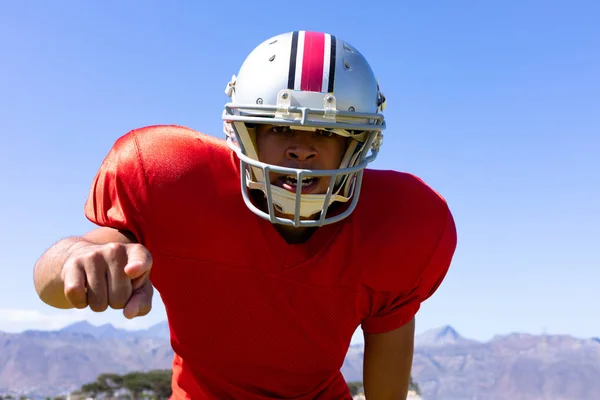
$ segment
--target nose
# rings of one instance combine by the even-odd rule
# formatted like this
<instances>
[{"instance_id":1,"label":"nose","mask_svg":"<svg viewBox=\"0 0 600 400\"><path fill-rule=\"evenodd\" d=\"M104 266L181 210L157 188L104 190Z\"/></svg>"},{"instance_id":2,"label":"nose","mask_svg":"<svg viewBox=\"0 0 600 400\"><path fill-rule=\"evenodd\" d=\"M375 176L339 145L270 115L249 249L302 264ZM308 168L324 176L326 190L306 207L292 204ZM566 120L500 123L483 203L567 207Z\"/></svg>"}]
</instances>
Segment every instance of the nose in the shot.
<instances>
[{"instance_id":1,"label":"nose","mask_svg":"<svg viewBox=\"0 0 600 400\"><path fill-rule=\"evenodd\" d=\"M315 158L317 154L316 150L313 146L310 139L312 135L305 132L295 132L291 137L286 150L286 156L290 159L301 161L306 161Z\"/></svg>"}]
</instances>

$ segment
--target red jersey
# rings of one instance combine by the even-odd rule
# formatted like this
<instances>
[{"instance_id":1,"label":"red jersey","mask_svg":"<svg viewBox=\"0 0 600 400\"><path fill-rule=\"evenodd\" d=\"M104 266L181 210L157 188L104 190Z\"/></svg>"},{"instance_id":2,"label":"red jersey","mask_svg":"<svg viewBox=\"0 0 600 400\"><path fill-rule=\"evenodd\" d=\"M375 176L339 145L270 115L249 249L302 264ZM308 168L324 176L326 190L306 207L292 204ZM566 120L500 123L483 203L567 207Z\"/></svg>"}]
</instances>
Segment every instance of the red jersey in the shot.
<instances>
[{"instance_id":1,"label":"red jersey","mask_svg":"<svg viewBox=\"0 0 600 400\"><path fill-rule=\"evenodd\" d=\"M359 203L352 215L338 223L319 228L306 243L289 245L278 233L273 225L252 213L244 204L240 191L240 166L237 157L222 140L177 126L155 126L132 131L119 139L106 157L95 179L85 209L86 216L95 224L129 230L150 250L154 262L150 277L165 305L175 355L173 362L173 399L271 399L352 399L340 370L353 334L359 325L367 332L386 332L402 326L414 317L422 301L432 295L446 274L456 245L456 232L453 219L444 200L420 180L404 172L365 170Z\"/></svg>"}]
</instances>

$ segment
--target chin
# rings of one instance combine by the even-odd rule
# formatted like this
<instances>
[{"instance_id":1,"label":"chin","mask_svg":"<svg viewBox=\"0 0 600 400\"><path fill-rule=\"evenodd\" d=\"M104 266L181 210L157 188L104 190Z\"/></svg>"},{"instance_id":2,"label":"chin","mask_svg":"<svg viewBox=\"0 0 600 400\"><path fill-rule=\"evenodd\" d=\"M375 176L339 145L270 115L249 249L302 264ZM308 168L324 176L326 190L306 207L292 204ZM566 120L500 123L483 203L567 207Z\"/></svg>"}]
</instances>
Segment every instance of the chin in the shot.
<instances>
[{"instance_id":1,"label":"chin","mask_svg":"<svg viewBox=\"0 0 600 400\"><path fill-rule=\"evenodd\" d=\"M288 214L280 212L276 210L275 209L275 214L277 217L289 219L294 220L295 216L292 214ZM312 219L319 214L315 214L315 216L303 217L302 215L299 219L302 221L303 220L307 220Z\"/></svg>"},{"instance_id":2,"label":"chin","mask_svg":"<svg viewBox=\"0 0 600 400\"><path fill-rule=\"evenodd\" d=\"M275 216L281 218L283 218L293 220L296 218L293 214L288 214L280 212L276 210L275 212ZM320 213L314 213L316 214L307 217L303 216L302 216L298 219L301 221L318 219L320 215ZM287 228L294 230L303 229L309 229L305 227L302 227L284 226Z\"/></svg>"}]
</instances>

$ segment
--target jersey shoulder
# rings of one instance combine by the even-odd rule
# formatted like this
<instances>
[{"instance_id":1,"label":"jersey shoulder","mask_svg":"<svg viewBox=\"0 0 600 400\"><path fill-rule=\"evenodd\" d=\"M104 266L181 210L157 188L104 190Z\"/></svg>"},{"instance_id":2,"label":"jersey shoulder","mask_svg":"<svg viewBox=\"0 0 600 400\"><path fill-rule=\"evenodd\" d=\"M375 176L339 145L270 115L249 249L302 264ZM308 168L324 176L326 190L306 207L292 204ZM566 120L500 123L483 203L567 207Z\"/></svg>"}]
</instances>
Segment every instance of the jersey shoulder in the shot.
<instances>
[{"instance_id":1,"label":"jersey shoulder","mask_svg":"<svg viewBox=\"0 0 600 400\"><path fill-rule=\"evenodd\" d=\"M212 161L222 157L229 157L231 153L224 140L186 127L174 125L155 125L132 130L117 141L134 142L138 149L139 155L145 164L158 162L161 167L175 167L180 163L184 164L191 159L196 163L205 161Z\"/></svg>"},{"instance_id":2,"label":"jersey shoulder","mask_svg":"<svg viewBox=\"0 0 600 400\"><path fill-rule=\"evenodd\" d=\"M226 181L227 172L237 172L235 161L233 153L226 144L224 140L186 127L174 125L154 125L133 130L118 139L110 152L117 153L124 164L131 163L138 163L144 174L148 184L155 187L163 187L173 185L177 187L184 187L180 185L188 179L195 180ZM111 165L104 163L103 167Z\"/></svg>"},{"instance_id":3,"label":"jersey shoulder","mask_svg":"<svg viewBox=\"0 0 600 400\"><path fill-rule=\"evenodd\" d=\"M134 232L140 240L148 230L148 221L172 218L186 219L181 216L194 210L215 206L215 191L233 192L233 188L239 180L235 161L230 150L224 140L180 126L168 125L155 125L132 130L117 139L102 162L93 181L85 208L86 215L90 221L98 225L109 226Z\"/></svg>"},{"instance_id":4,"label":"jersey shoulder","mask_svg":"<svg viewBox=\"0 0 600 400\"><path fill-rule=\"evenodd\" d=\"M365 279L374 286L386 290L398 289L397 285L418 280L420 275L426 271L438 254L451 255L454 251L456 244L456 230L453 217L445 198L417 176L409 173L387 170L366 170L358 205L356 209L355 222L361 241L376 251L376 261L362 261L370 264L366 271ZM444 270L448 268L447 262L443 261L437 268Z\"/></svg>"},{"instance_id":5,"label":"jersey shoulder","mask_svg":"<svg viewBox=\"0 0 600 400\"><path fill-rule=\"evenodd\" d=\"M445 224L449 211L448 204L443 196L420 178L410 173L390 170L366 170L364 176L359 199L360 210L359 218L370 223L377 220L381 229L396 231L399 226L412 229L415 224L429 228Z\"/></svg>"}]
</instances>

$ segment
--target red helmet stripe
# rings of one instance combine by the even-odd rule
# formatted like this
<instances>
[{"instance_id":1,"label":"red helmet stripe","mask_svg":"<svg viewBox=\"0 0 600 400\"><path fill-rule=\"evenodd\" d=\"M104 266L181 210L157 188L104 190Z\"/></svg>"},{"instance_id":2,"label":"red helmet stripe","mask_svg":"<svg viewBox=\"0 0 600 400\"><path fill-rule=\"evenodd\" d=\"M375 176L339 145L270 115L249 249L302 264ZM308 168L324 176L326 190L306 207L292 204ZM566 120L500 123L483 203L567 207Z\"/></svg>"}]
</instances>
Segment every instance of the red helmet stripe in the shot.
<instances>
[{"instance_id":1,"label":"red helmet stripe","mask_svg":"<svg viewBox=\"0 0 600 400\"><path fill-rule=\"evenodd\" d=\"M294 31L292 35L291 49L287 89L320 92L333 92L334 87L336 60L336 40L335 36L325 33L302 31Z\"/></svg>"},{"instance_id":2,"label":"red helmet stripe","mask_svg":"<svg viewBox=\"0 0 600 400\"><path fill-rule=\"evenodd\" d=\"M325 46L325 34L317 32L310 32L306 31L304 37L304 45L302 61L302 72L300 88L302 90L318 92L322 91L323 74L324 70Z\"/></svg>"}]
</instances>

